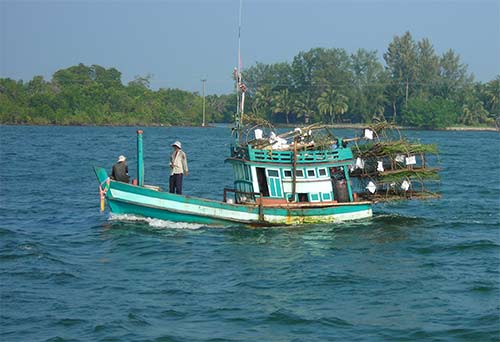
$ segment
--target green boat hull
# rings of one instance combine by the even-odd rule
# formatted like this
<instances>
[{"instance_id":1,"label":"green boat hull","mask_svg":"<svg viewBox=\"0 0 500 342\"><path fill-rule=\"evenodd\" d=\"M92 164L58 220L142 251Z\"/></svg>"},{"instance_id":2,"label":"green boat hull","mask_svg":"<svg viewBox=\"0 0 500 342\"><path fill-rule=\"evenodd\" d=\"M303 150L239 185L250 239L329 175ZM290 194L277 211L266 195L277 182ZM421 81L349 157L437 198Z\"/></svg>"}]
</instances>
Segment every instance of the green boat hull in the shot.
<instances>
[{"instance_id":1,"label":"green boat hull","mask_svg":"<svg viewBox=\"0 0 500 342\"><path fill-rule=\"evenodd\" d=\"M255 225L292 225L312 223L328 223L367 218L372 216L371 202L336 203L326 206L302 205L260 206L256 204L235 204L188 196L174 194L158 191L152 189L114 181L107 182L108 176L104 168L95 167L95 171L100 184L106 190L105 195L110 211L115 214L130 214L147 218L153 218L177 222L184 222L211 225L232 225L236 224Z\"/></svg>"}]
</instances>

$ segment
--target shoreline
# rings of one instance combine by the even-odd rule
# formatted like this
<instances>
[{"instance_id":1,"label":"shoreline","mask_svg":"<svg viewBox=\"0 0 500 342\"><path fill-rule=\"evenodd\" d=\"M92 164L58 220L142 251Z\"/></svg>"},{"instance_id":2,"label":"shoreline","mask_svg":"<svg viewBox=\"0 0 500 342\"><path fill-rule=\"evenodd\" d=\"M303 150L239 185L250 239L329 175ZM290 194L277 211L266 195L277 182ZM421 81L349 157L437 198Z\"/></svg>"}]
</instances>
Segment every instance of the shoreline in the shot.
<instances>
[{"instance_id":1,"label":"shoreline","mask_svg":"<svg viewBox=\"0 0 500 342\"><path fill-rule=\"evenodd\" d=\"M211 128L219 126L230 125L232 123L221 123L207 124L206 126L196 125L169 125L147 124L128 125L112 124L103 125L83 124L71 124L67 125L51 124L5 124L1 123L0 126L21 126L34 127L38 126L43 127L47 126L60 127L166 127L164 128L173 127ZM490 127L470 127L454 126L437 129L422 128L402 126L395 126L396 129L405 130L439 131L487 131L500 132L500 128ZM340 129L361 129L365 128L370 124L334 124L330 127ZM304 125L278 125L273 126L276 128L287 128L304 127Z\"/></svg>"},{"instance_id":2,"label":"shoreline","mask_svg":"<svg viewBox=\"0 0 500 342\"><path fill-rule=\"evenodd\" d=\"M500 132L500 128L490 127L481 127L473 126L469 127L461 126L452 126L444 128L436 128L432 129L428 128L423 128L404 126L394 126L394 128L401 130L411 130L434 131L496 131ZM365 128L369 126L369 124L334 124L330 127L341 129L361 129ZM302 125L296 125L298 126L290 125L275 125L276 128L284 128L305 127Z\"/></svg>"}]
</instances>

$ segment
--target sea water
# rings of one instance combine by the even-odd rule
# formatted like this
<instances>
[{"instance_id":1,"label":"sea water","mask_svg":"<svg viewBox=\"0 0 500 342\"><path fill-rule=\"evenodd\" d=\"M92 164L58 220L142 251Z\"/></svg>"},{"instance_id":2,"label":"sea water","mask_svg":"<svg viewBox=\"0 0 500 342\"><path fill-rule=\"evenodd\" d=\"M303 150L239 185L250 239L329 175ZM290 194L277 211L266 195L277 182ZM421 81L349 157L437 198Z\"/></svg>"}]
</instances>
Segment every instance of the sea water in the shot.
<instances>
[{"instance_id":1,"label":"sea water","mask_svg":"<svg viewBox=\"0 0 500 342\"><path fill-rule=\"evenodd\" d=\"M374 205L373 219L341 224L323 224L283 228L211 227L100 213L98 186L92 165L104 166L109 170L120 154L127 156L131 176L136 177L136 127L16 127L0 126L0 341L405 341L500 341L500 231L500 133L494 132L407 131L407 135L426 143L436 143L440 150L442 199ZM164 127L144 128L145 182L166 188L168 183L168 160L173 140L180 140L187 155L190 171L184 182L184 194L221 200L224 187L232 187L231 168L223 162L229 153L230 127L222 126L213 128L192 128ZM339 136L350 136L354 131L335 131Z\"/></svg>"}]
</instances>

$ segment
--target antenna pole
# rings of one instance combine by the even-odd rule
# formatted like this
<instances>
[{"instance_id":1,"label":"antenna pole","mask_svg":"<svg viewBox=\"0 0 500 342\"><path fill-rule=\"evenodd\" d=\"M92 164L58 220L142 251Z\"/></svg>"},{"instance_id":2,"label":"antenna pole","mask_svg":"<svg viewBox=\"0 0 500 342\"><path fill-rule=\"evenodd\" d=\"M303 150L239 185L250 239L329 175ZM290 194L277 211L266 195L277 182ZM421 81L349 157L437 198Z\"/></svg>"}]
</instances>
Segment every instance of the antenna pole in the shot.
<instances>
[{"instance_id":1,"label":"antenna pole","mask_svg":"<svg viewBox=\"0 0 500 342\"><path fill-rule=\"evenodd\" d=\"M243 111L242 105L243 105L243 92L241 100L240 98L240 93L242 93L241 84L242 84L241 67L242 69L241 56L241 36L242 14L242 0L240 0L239 8L238 29L238 56L237 66L234 70L235 86L237 101L237 106L235 120L235 129L234 127L235 140L237 144L240 143L241 135L241 127Z\"/></svg>"},{"instance_id":2,"label":"antenna pole","mask_svg":"<svg viewBox=\"0 0 500 342\"><path fill-rule=\"evenodd\" d=\"M202 127L205 127L205 84L207 80L206 79L202 79L202 87L203 105L203 112L202 123Z\"/></svg>"}]
</instances>

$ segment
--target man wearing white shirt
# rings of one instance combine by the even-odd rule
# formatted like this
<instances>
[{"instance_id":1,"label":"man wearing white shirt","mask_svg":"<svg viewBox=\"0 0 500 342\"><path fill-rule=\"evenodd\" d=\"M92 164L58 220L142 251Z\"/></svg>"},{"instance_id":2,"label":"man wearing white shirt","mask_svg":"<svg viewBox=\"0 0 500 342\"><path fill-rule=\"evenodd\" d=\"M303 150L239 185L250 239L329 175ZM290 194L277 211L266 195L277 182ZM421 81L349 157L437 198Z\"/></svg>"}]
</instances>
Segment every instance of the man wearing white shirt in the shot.
<instances>
[{"instance_id":1,"label":"man wearing white shirt","mask_svg":"<svg viewBox=\"0 0 500 342\"><path fill-rule=\"evenodd\" d=\"M169 191L171 193L182 194L182 185L183 175L188 176L188 171L187 158L185 153L182 149L181 142L176 141L172 144L173 150L172 154L170 158L170 168Z\"/></svg>"}]
</instances>

